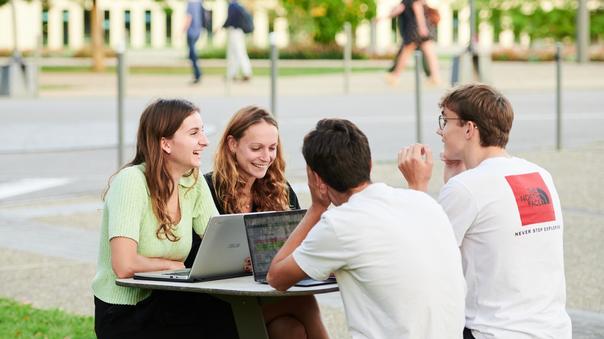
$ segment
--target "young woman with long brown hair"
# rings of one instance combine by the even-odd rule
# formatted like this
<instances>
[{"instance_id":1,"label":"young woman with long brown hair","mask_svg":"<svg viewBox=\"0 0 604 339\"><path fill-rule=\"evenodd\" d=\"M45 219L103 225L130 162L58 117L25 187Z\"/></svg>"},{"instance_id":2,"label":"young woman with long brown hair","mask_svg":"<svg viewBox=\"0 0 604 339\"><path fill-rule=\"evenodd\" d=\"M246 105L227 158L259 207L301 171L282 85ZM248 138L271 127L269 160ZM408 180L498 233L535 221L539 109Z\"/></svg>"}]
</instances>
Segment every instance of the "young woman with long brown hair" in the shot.
<instances>
[{"instance_id":1,"label":"young woman with long brown hair","mask_svg":"<svg viewBox=\"0 0 604 339\"><path fill-rule=\"evenodd\" d=\"M196 234L202 234L210 217L217 214L206 181L198 177L200 156L208 143L199 109L189 102L182 100L157 100L148 106L141 115L137 139L136 154L134 159L113 176L105 195L101 231L97 272L92 284L95 298L95 333L100 338L187 337L231 338L236 336L235 326L228 304L203 294L147 290L130 287L122 287L115 284L115 279L132 277L134 273L139 272L184 268L183 262L190 250L192 229Z\"/></svg>"},{"instance_id":2,"label":"young woman with long brown hair","mask_svg":"<svg viewBox=\"0 0 604 339\"><path fill-rule=\"evenodd\" d=\"M277 122L267 110L254 106L249 106L240 110L231 118L218 144L214 160L213 171L204 176L209 186L217 208L221 214L241 213L263 211L279 211L300 208L296 195L285 178L285 162L283 157ZM314 296L284 298L281 302L263 305L263 313L270 339L281 338L327 338L327 332L321 320L318 306ZM194 246L186 262L191 264L199 244L199 237L194 236Z\"/></svg>"}]
</instances>

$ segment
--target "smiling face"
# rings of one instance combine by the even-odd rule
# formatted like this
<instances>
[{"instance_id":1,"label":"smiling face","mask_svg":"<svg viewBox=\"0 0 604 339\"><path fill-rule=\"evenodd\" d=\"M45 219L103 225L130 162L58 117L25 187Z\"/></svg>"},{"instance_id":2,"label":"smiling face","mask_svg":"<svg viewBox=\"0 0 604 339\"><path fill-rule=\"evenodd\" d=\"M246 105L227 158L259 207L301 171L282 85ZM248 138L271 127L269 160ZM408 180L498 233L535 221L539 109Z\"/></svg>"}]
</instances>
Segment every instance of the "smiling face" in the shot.
<instances>
[{"instance_id":1,"label":"smiling face","mask_svg":"<svg viewBox=\"0 0 604 339\"><path fill-rule=\"evenodd\" d=\"M445 125L443 129L438 128L436 132L441 138L444 145L443 155L445 159L452 160L462 160L463 156L463 152L466 142L466 124L462 124L457 113L445 107L444 107L441 114L445 121Z\"/></svg>"},{"instance_id":2,"label":"smiling face","mask_svg":"<svg viewBox=\"0 0 604 339\"><path fill-rule=\"evenodd\" d=\"M204 132L203 120L198 112L192 112L182 123L178 129L170 139L162 138L162 150L166 153L166 158L171 168L180 173L184 174L192 169L200 166L201 156L201 152L208 146L208 140Z\"/></svg>"},{"instance_id":3,"label":"smiling face","mask_svg":"<svg viewBox=\"0 0 604 339\"><path fill-rule=\"evenodd\" d=\"M273 163L277 155L278 137L278 131L275 126L263 120L260 122L250 126L244 133L242 137L238 140L231 136L228 137L228 142L229 150L235 154L236 160L241 174L244 180L252 179L262 179L266 174L268 169Z\"/></svg>"}]
</instances>

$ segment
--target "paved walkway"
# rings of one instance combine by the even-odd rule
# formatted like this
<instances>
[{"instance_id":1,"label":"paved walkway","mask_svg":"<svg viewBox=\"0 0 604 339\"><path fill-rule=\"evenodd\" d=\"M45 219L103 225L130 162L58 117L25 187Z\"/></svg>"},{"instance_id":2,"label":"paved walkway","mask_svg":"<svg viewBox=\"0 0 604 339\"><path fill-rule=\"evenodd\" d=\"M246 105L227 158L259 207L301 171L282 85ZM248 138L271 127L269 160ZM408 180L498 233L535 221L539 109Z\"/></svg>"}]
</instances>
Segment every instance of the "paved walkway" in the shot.
<instances>
[{"instance_id":1,"label":"paved walkway","mask_svg":"<svg viewBox=\"0 0 604 339\"><path fill-rule=\"evenodd\" d=\"M0 295L29 303L42 308L61 308L73 313L91 315L93 311L90 283L94 274L101 212L100 192L101 186L89 192L40 200L9 203L0 198ZM601 244L604 234L604 191L600 190L604 175L604 142L560 152L543 150L520 154L549 169L555 178L564 208L565 220L565 250L567 289L567 303L574 325L574 338L604 338L604 266L600 263L604 255L604 248ZM257 77L249 84L234 83L228 89L220 76L207 76L200 86L187 86L187 75L133 75L128 78L128 96L195 96L224 97L226 90L233 97L268 95L269 77ZM115 94L116 76L109 74L94 75L84 74L51 73L41 75L42 97L70 98L103 97L112 98ZM554 64L495 63L492 70L497 86L505 91L553 91ZM284 77L279 79L279 94L297 96L322 96L341 95L343 90L343 75ZM574 89L604 90L604 64L577 65L564 64L564 88ZM400 86L393 88L386 85L380 73L353 73L350 93L395 93L413 90L412 72L403 73ZM337 293L319 297L326 323L333 338L348 338L341 301ZM401 178L392 162L374 163L373 180L401 186ZM309 197L305 187L305 174L302 168L290 168L287 175L298 193L303 206L308 204ZM436 195L442 169L438 166L430 187L431 194ZM428 91L443 92L443 88L427 88ZM387 62L372 63L386 66ZM336 62L324 62L328 66Z\"/></svg>"},{"instance_id":2,"label":"paved walkway","mask_svg":"<svg viewBox=\"0 0 604 339\"><path fill-rule=\"evenodd\" d=\"M3 259L0 263L0 295L31 303L38 308L58 307L73 313L92 315L93 309L90 282L94 274L101 210L101 203L97 194L59 198L0 205L0 255ZM599 188L604 176L604 143L560 152L550 151L531 152L522 155L549 168L556 180L564 208L565 218L565 249L568 304L574 324L574 338L603 338L604 332L604 268L601 264L604 252L601 242L604 236L604 192ZM342 306L338 293L319 297L327 325L333 338L348 338ZM396 186L403 185L394 163L382 163L374 165L373 181L383 181ZM304 171L294 169L287 174L298 191L302 205L309 204L309 194L304 188ZM430 187L431 194L437 194L442 169L438 165Z\"/></svg>"}]
</instances>

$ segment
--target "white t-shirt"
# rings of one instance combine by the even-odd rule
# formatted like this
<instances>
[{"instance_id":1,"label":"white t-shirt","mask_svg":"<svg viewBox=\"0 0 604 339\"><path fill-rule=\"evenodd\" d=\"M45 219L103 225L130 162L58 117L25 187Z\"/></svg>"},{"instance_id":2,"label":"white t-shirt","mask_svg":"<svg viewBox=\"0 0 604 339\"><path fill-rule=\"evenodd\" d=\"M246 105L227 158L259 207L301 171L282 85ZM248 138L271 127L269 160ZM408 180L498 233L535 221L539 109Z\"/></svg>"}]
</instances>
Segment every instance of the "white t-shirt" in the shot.
<instances>
[{"instance_id":1,"label":"white t-shirt","mask_svg":"<svg viewBox=\"0 0 604 339\"><path fill-rule=\"evenodd\" d=\"M449 217L462 253L463 267L468 289L466 300L466 324L476 338L571 338L571 322L565 310L565 281L563 257L563 222L559 198L551 176L547 171L525 160L511 157L496 157L484 160L481 164L450 179L440 192L439 200Z\"/></svg>"},{"instance_id":2,"label":"white t-shirt","mask_svg":"<svg viewBox=\"0 0 604 339\"><path fill-rule=\"evenodd\" d=\"M464 307L465 285L462 272L460 254L449 222L443 210L436 201L424 193L405 189L395 189L380 183L376 183L351 196L348 202L326 211L293 254L294 259L304 272L314 279L325 279L334 271L341 292L349 328L353 338L461 338L464 324Z\"/></svg>"}]
</instances>

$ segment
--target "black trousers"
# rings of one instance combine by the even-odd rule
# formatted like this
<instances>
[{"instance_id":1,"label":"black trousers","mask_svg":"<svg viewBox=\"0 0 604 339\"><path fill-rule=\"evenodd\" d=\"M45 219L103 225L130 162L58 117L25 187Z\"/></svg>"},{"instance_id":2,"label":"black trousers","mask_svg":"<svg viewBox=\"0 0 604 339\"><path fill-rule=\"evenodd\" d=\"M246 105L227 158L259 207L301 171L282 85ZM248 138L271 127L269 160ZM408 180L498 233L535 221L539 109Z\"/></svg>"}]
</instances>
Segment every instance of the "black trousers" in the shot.
<instances>
[{"instance_id":1,"label":"black trousers","mask_svg":"<svg viewBox=\"0 0 604 339\"><path fill-rule=\"evenodd\" d=\"M475 339L470 329L466 328L464 328L463 335L463 339Z\"/></svg>"},{"instance_id":2,"label":"black trousers","mask_svg":"<svg viewBox=\"0 0 604 339\"><path fill-rule=\"evenodd\" d=\"M95 333L99 339L110 338L169 338L173 337L184 338L238 338L237 331L231 309L229 304L206 294L168 291L153 291L151 296L135 305L119 305L106 303L95 297Z\"/></svg>"}]
</instances>

